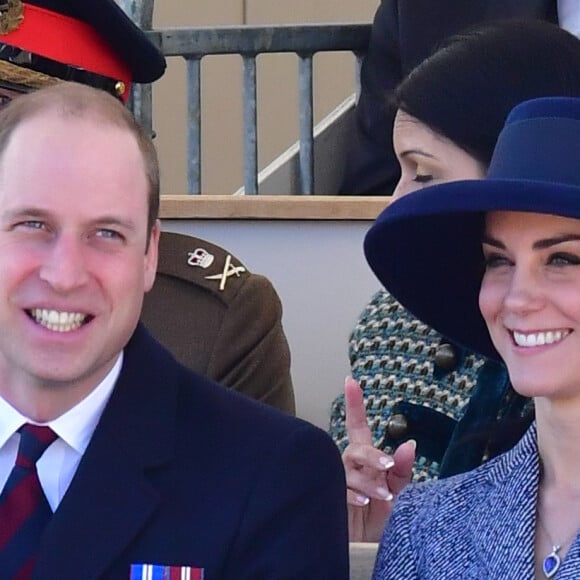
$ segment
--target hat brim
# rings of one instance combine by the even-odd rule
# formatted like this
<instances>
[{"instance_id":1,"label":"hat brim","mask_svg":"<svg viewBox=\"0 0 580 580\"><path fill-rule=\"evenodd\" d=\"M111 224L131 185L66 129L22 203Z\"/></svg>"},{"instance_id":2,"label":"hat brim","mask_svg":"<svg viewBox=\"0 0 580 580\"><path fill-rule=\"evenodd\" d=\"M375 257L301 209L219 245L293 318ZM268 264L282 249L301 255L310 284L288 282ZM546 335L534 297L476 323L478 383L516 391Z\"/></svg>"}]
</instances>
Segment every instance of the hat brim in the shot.
<instances>
[{"instance_id":1,"label":"hat brim","mask_svg":"<svg viewBox=\"0 0 580 580\"><path fill-rule=\"evenodd\" d=\"M158 48L151 42L144 31L140 29L114 0L23 0L27 4L34 5L52 12L72 18L88 24L110 47L114 52L125 64L131 72L131 81L139 83L150 83L161 77L165 71L166 63L165 58ZM48 42L44 37L40 37L34 41L40 46ZM0 41L11 44L11 39L9 35ZM52 21L48 20L46 26L50 26ZM62 60L66 64L71 64L66 60ZM34 49L26 49L36 53Z\"/></svg>"},{"instance_id":2,"label":"hat brim","mask_svg":"<svg viewBox=\"0 0 580 580\"><path fill-rule=\"evenodd\" d=\"M500 358L492 343L478 305L479 293L484 267L481 243L485 214L490 211L507 211L541 213L580 219L580 187L534 181L497 179L452 182L427 188L408 195L394 202L381 213L365 237L364 249L367 260L372 270L385 287L399 302L420 320L431 326L443 335L472 350L494 359Z\"/></svg>"},{"instance_id":3,"label":"hat brim","mask_svg":"<svg viewBox=\"0 0 580 580\"><path fill-rule=\"evenodd\" d=\"M158 49L147 37L145 33L136 25L131 20L114 0L83 0L75 3L84 5L78 16L96 29L110 44L113 49L125 60L131 71L133 82L142 83L151 83L162 76L166 67L166 62L164 57Z\"/></svg>"}]
</instances>

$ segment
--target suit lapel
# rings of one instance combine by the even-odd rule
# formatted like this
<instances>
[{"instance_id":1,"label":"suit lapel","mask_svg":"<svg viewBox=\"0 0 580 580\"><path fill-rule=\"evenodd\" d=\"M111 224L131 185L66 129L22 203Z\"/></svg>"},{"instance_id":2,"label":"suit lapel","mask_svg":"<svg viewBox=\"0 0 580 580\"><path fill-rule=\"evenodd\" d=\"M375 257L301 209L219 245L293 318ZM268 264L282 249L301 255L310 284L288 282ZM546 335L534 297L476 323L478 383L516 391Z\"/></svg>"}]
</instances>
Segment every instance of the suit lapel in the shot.
<instances>
[{"instance_id":1,"label":"suit lapel","mask_svg":"<svg viewBox=\"0 0 580 580\"><path fill-rule=\"evenodd\" d=\"M125 350L123 368L115 389L69 488L46 531L38 561L36 579L91 579L99 577L131 542L155 511L159 500L157 492L146 477L146 469L168 462L173 455L174 419L177 402L177 382L168 369L169 356L152 347L153 342L140 327ZM62 556L66 545L66 557Z\"/></svg>"},{"instance_id":2,"label":"suit lapel","mask_svg":"<svg viewBox=\"0 0 580 580\"><path fill-rule=\"evenodd\" d=\"M489 488L486 501L480 503L473 512L470 522L470 537L480 540L474 548L474 553L480 555L482 569L487 571L486 578L533 578L536 505L539 480L539 459L537 453L535 425L533 426L513 450L505 455L488 475Z\"/></svg>"},{"instance_id":3,"label":"suit lapel","mask_svg":"<svg viewBox=\"0 0 580 580\"><path fill-rule=\"evenodd\" d=\"M100 443L94 446L90 453L90 467L83 461L66 495L50 523L37 567L38 572L36 578L50 579L55 578L71 580L76 578L91 579L101 576L113 560L134 537L154 511L158 501L155 492L146 480L139 466L131 462L112 440L101 439Z\"/></svg>"}]
</instances>

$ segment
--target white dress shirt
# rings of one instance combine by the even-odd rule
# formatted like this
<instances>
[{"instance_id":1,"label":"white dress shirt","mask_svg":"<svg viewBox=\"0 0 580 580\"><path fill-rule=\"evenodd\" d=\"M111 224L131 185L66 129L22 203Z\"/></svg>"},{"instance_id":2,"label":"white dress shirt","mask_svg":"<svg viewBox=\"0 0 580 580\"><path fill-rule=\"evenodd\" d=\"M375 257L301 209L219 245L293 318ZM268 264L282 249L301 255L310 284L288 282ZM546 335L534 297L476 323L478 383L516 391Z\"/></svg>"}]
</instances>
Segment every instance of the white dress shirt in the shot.
<instances>
[{"instance_id":1,"label":"white dress shirt","mask_svg":"<svg viewBox=\"0 0 580 580\"><path fill-rule=\"evenodd\" d=\"M71 483L79 463L90 441L99 420L112 392L122 366L123 354L121 353L110 372L92 392L75 406L54 420L43 424L51 428L58 436L37 462L38 477L52 511L55 511ZM16 460L20 435L16 432L25 423L39 424L22 415L0 396L0 490L4 487Z\"/></svg>"},{"instance_id":2,"label":"white dress shirt","mask_svg":"<svg viewBox=\"0 0 580 580\"><path fill-rule=\"evenodd\" d=\"M567 30L576 36L580 38L580 0L558 0L557 7L558 5L558 18L560 27Z\"/></svg>"}]
</instances>

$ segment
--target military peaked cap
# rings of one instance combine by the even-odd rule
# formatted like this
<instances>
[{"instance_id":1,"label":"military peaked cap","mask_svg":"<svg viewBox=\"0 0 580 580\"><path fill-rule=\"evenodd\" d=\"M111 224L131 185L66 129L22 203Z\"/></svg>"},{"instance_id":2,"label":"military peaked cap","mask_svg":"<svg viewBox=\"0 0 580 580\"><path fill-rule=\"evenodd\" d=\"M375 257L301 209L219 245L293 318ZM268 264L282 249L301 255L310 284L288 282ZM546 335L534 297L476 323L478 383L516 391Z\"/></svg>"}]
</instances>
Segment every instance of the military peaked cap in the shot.
<instances>
[{"instance_id":1,"label":"military peaked cap","mask_svg":"<svg viewBox=\"0 0 580 580\"><path fill-rule=\"evenodd\" d=\"M0 80L16 87L22 86L33 89L49 84L56 79L74 81L104 89L126 100L131 82L147 83L158 79L165 71L165 58L143 33L113 0L0 0Z\"/></svg>"}]
</instances>

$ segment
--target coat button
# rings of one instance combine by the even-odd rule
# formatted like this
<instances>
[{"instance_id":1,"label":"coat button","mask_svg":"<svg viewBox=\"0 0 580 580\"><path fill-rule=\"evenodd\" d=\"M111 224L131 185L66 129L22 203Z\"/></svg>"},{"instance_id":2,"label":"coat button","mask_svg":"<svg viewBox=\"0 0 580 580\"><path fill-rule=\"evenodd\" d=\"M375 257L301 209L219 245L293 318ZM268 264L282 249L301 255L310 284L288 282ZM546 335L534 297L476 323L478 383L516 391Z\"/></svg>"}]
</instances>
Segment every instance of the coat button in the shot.
<instances>
[{"instance_id":1,"label":"coat button","mask_svg":"<svg viewBox=\"0 0 580 580\"><path fill-rule=\"evenodd\" d=\"M389 417L386 424L386 429L388 434L390 438L395 439L399 439L403 438L406 434L408 429L408 425L406 417L402 414L394 414Z\"/></svg>"},{"instance_id":2,"label":"coat button","mask_svg":"<svg viewBox=\"0 0 580 580\"><path fill-rule=\"evenodd\" d=\"M435 365L444 370L449 371L455 368L457 364L457 357L454 349L452 345L447 343L441 343L437 348L435 355Z\"/></svg>"}]
</instances>

